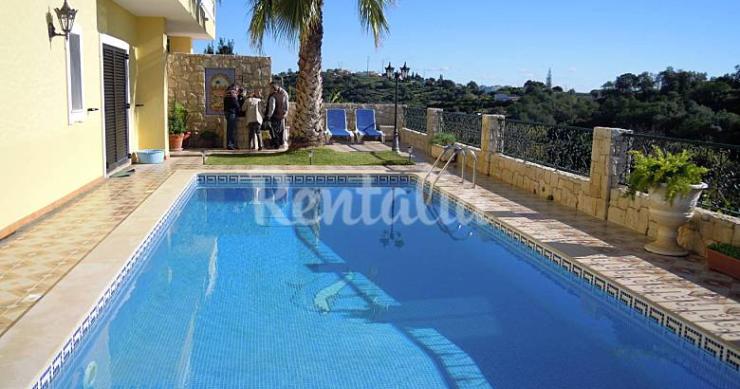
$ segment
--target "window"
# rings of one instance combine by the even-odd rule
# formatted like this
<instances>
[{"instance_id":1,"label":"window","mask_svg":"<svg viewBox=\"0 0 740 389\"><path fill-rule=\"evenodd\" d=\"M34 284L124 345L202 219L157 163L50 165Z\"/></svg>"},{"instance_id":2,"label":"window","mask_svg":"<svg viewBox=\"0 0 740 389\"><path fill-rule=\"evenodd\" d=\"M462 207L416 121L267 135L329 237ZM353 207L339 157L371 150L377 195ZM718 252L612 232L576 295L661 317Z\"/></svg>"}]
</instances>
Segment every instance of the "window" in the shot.
<instances>
[{"instance_id":1,"label":"window","mask_svg":"<svg viewBox=\"0 0 740 389\"><path fill-rule=\"evenodd\" d=\"M81 31L76 25L69 35L67 42L67 74L69 123L84 121L85 116L83 87L82 50L82 40Z\"/></svg>"}]
</instances>

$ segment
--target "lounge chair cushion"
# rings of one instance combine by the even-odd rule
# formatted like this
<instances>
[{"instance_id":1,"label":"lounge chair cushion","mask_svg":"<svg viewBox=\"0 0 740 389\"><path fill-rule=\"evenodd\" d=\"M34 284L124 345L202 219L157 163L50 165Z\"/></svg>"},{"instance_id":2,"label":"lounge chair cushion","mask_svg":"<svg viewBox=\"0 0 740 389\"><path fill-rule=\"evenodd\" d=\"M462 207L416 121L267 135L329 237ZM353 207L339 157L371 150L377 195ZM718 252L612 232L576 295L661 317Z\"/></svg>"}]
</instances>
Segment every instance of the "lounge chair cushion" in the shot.
<instances>
[{"instance_id":1,"label":"lounge chair cushion","mask_svg":"<svg viewBox=\"0 0 740 389\"><path fill-rule=\"evenodd\" d=\"M327 131L332 137L351 138L353 134L347 129L346 113L344 109L326 109L326 117Z\"/></svg>"},{"instance_id":2,"label":"lounge chair cushion","mask_svg":"<svg viewBox=\"0 0 740 389\"><path fill-rule=\"evenodd\" d=\"M357 109L355 113L356 117L356 129L362 137L366 137L382 139L383 137L383 133L377 130L377 125L375 115L375 111L372 109Z\"/></svg>"}]
</instances>

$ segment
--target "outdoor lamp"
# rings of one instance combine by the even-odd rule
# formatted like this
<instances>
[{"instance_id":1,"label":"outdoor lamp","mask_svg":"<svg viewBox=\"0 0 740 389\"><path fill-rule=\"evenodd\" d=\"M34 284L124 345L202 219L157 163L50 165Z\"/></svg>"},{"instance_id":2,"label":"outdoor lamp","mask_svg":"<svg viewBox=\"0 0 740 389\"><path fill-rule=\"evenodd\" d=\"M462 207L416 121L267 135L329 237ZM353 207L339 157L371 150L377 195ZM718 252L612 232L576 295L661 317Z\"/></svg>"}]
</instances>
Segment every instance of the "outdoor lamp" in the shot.
<instances>
[{"instance_id":1,"label":"outdoor lamp","mask_svg":"<svg viewBox=\"0 0 740 389\"><path fill-rule=\"evenodd\" d=\"M403 81L403 79L407 79L409 74L410 69L406 64L406 62L405 61L403 67L400 68L401 74L400 72L400 77Z\"/></svg>"},{"instance_id":2,"label":"outdoor lamp","mask_svg":"<svg viewBox=\"0 0 740 389\"><path fill-rule=\"evenodd\" d=\"M76 16L77 10L71 8L66 0L64 0L64 5L60 8L55 8L55 12L59 21L62 33L57 33L52 21L49 21L48 29L49 31L49 37L52 38L56 36L63 36L68 39L69 34L72 30Z\"/></svg>"},{"instance_id":3,"label":"outdoor lamp","mask_svg":"<svg viewBox=\"0 0 740 389\"><path fill-rule=\"evenodd\" d=\"M394 72L394 68L389 61L389 65L385 69L385 76L390 80L395 80L394 109L394 119L393 146L393 151L398 153L400 150L400 139L398 125L398 87L399 81L403 81L408 78L410 69L405 62L398 72Z\"/></svg>"},{"instance_id":4,"label":"outdoor lamp","mask_svg":"<svg viewBox=\"0 0 740 389\"><path fill-rule=\"evenodd\" d=\"M393 79L394 67L393 67L390 62L389 64L385 69L386 74L385 74L388 79Z\"/></svg>"}]
</instances>

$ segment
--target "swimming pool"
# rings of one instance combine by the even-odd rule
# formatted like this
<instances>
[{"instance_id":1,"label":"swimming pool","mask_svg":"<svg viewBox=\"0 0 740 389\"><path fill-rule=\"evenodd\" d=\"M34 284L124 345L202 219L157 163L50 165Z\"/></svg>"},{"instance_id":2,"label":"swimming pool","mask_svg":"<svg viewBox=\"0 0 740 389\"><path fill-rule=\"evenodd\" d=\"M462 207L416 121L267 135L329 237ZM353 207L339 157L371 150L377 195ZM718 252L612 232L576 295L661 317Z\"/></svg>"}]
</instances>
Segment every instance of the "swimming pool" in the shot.
<instances>
[{"instance_id":1,"label":"swimming pool","mask_svg":"<svg viewBox=\"0 0 740 389\"><path fill-rule=\"evenodd\" d=\"M137 263L53 381L55 387L575 387L734 387L738 376L725 365L557 266L469 212L459 209L438 195L427 205L410 179L376 180L372 186L342 178L311 180L282 179L288 185L261 184L260 180L240 179L190 188L182 206L151 242L152 251Z\"/></svg>"}]
</instances>

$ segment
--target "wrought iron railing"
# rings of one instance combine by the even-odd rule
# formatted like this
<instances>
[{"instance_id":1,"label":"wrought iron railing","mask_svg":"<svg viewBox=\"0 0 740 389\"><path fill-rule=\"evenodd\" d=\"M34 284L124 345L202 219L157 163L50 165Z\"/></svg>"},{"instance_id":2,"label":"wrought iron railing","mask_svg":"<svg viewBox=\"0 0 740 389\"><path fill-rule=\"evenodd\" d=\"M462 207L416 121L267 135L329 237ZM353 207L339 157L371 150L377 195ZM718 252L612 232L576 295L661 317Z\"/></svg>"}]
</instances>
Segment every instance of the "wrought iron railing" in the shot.
<instances>
[{"instance_id":1,"label":"wrought iron railing","mask_svg":"<svg viewBox=\"0 0 740 389\"><path fill-rule=\"evenodd\" d=\"M480 114L471 114L455 112L443 112L441 116L440 131L454 134L456 138L457 142L476 147L481 147L482 117Z\"/></svg>"},{"instance_id":2,"label":"wrought iron railing","mask_svg":"<svg viewBox=\"0 0 740 389\"><path fill-rule=\"evenodd\" d=\"M540 124L506 119L505 126L498 139L498 148L502 154L577 174L586 176L590 176L591 157L593 137L593 129L580 127Z\"/></svg>"},{"instance_id":3,"label":"wrought iron railing","mask_svg":"<svg viewBox=\"0 0 740 389\"><path fill-rule=\"evenodd\" d=\"M702 208L713 210L740 217L740 146L736 145L722 144L652 135L631 133L624 133L626 150L636 150L646 153L650 153L654 145L672 153L688 150L692 155L692 159L695 163L708 169L708 172L703 179L709 186L703 193L699 203ZM620 177L620 183L625 184L628 179L631 166L631 159L628 154L628 161Z\"/></svg>"},{"instance_id":4,"label":"wrought iron railing","mask_svg":"<svg viewBox=\"0 0 740 389\"><path fill-rule=\"evenodd\" d=\"M427 112L426 108L406 107L404 111L404 118L405 122L404 127L418 132L427 133Z\"/></svg>"}]
</instances>

